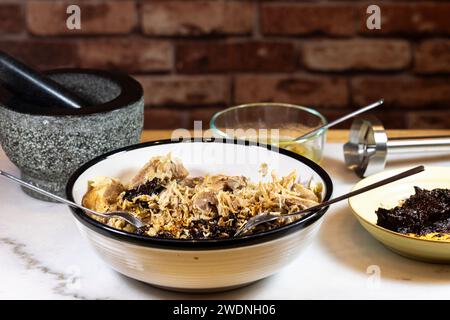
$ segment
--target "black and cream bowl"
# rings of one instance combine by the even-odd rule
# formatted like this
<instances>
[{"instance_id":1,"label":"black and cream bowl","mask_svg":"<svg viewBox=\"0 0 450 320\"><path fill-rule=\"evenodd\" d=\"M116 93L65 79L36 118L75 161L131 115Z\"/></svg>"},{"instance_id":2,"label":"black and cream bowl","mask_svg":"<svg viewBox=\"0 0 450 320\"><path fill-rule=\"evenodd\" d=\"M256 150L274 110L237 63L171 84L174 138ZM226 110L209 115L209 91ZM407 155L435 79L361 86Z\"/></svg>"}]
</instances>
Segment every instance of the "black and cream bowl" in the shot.
<instances>
[{"instance_id":1,"label":"black and cream bowl","mask_svg":"<svg viewBox=\"0 0 450 320\"><path fill-rule=\"evenodd\" d=\"M84 163L106 152L122 147L138 143L143 128L144 118L144 103L142 86L128 75L98 70L84 69L60 69L47 72L48 76L80 96L90 104L79 109L67 109L54 106L41 107L30 104L24 104L1 96L0 107L0 142L8 158L20 169L23 180L63 197L68 178ZM40 195L24 189L25 192L36 198L48 200Z\"/></svg>"},{"instance_id":2,"label":"black and cream bowl","mask_svg":"<svg viewBox=\"0 0 450 320\"><path fill-rule=\"evenodd\" d=\"M245 285L272 275L297 258L301 252L307 248L320 225L327 207L292 223L279 228L238 238L195 240L183 240L148 237L117 230L96 221L84 214L82 210L72 209L78 228L101 258L115 270L127 276L156 286L179 291L220 291ZM262 177L259 166L264 163L280 177L296 170L302 182L313 181L313 183L322 185L322 199L327 201L331 197L333 185L329 175L318 165L312 161L289 151L240 141L227 141L215 139L203 140L188 139L176 141L164 140L140 144L120 149L98 157L82 166L70 179L66 189L68 199L80 203L87 190L88 180L98 176L110 176L127 182L151 157L171 153L173 157L180 159L193 177L214 174L239 175L248 177L253 182L270 180L269 175Z\"/></svg>"}]
</instances>

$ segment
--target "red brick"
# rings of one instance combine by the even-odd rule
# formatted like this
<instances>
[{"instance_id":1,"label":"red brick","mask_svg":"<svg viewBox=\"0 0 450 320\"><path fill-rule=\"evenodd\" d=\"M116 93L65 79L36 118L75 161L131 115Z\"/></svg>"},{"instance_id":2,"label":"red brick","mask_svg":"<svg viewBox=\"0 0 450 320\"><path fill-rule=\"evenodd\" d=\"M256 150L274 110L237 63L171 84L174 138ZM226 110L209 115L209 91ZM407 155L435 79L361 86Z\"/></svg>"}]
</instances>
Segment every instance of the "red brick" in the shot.
<instances>
[{"instance_id":1,"label":"red brick","mask_svg":"<svg viewBox=\"0 0 450 320\"><path fill-rule=\"evenodd\" d=\"M344 107L348 105L348 88L346 78L331 76L285 75L242 75L236 77L235 84L234 98L236 103L263 102L281 102L290 103L314 107Z\"/></svg>"},{"instance_id":2,"label":"red brick","mask_svg":"<svg viewBox=\"0 0 450 320\"><path fill-rule=\"evenodd\" d=\"M181 106L222 105L228 104L230 95L229 90L229 82L227 77L223 76L136 76L136 78L143 86L145 94L145 102L147 105L170 106Z\"/></svg>"},{"instance_id":3,"label":"red brick","mask_svg":"<svg viewBox=\"0 0 450 320\"><path fill-rule=\"evenodd\" d=\"M67 35L90 34L125 34L130 32L137 26L137 11L135 1L126 0L116 1L111 1L103 0L94 2L82 1L62 1L40 0L35 0L27 2L26 12L28 27L31 33L44 36L51 35ZM69 15L66 12L67 7L72 4L76 4L80 6L81 12L81 30L69 30L66 25L66 21Z\"/></svg>"},{"instance_id":4,"label":"red brick","mask_svg":"<svg viewBox=\"0 0 450 320\"><path fill-rule=\"evenodd\" d=\"M352 92L355 103L362 105L375 101L381 98L385 98L385 109L397 107L406 108L423 108L443 106L448 108L450 104L450 77L430 78L420 78L408 76L365 76L361 77L357 77L352 80Z\"/></svg>"},{"instance_id":5,"label":"red brick","mask_svg":"<svg viewBox=\"0 0 450 320\"><path fill-rule=\"evenodd\" d=\"M270 4L262 4L260 15L261 30L263 34L270 35L293 35L322 34L343 36L355 34L356 16L355 6L351 5L331 4L298 4L294 3L278 4Z\"/></svg>"},{"instance_id":6,"label":"red brick","mask_svg":"<svg viewBox=\"0 0 450 320\"><path fill-rule=\"evenodd\" d=\"M211 107L213 108L194 108L190 110L189 115L189 128L193 128L194 121L201 121L202 125L202 128L205 130L209 129L209 123L212 117L215 113L220 111L224 109L225 108L217 108Z\"/></svg>"},{"instance_id":7,"label":"red brick","mask_svg":"<svg viewBox=\"0 0 450 320\"><path fill-rule=\"evenodd\" d=\"M253 29L255 8L254 4L250 2L230 1L157 1L153 2L143 3L142 14L142 26L145 33L151 35L157 35L172 36L176 35L195 36L209 34L246 34L251 33Z\"/></svg>"},{"instance_id":8,"label":"red brick","mask_svg":"<svg viewBox=\"0 0 450 320\"><path fill-rule=\"evenodd\" d=\"M155 130L160 129L168 129L185 128L188 122L189 111L184 109L168 108L155 108L146 108L144 113L145 119L144 123L145 129L151 129Z\"/></svg>"},{"instance_id":9,"label":"red brick","mask_svg":"<svg viewBox=\"0 0 450 320\"><path fill-rule=\"evenodd\" d=\"M221 43L204 42L200 43L187 43L177 46L176 51L176 67L179 72L186 73L219 72L240 71L273 72L291 71L295 70L296 64L296 53L293 44L276 42L270 43L253 42L231 43Z\"/></svg>"},{"instance_id":10,"label":"red brick","mask_svg":"<svg viewBox=\"0 0 450 320\"><path fill-rule=\"evenodd\" d=\"M443 72L448 73L450 72L450 39L435 39L433 40L428 40L420 43L416 49L415 58L415 71L422 73L439 73Z\"/></svg>"},{"instance_id":11,"label":"red brick","mask_svg":"<svg viewBox=\"0 0 450 320\"><path fill-rule=\"evenodd\" d=\"M24 19L21 6L19 4L9 3L4 4L0 4L0 33L18 33L24 30Z\"/></svg>"},{"instance_id":12,"label":"red brick","mask_svg":"<svg viewBox=\"0 0 450 320\"><path fill-rule=\"evenodd\" d=\"M6 52L27 64L33 67L41 70L76 66L78 60L76 43L70 42L66 42L54 40L25 40L23 41L0 41L0 49Z\"/></svg>"},{"instance_id":13,"label":"red brick","mask_svg":"<svg viewBox=\"0 0 450 320\"><path fill-rule=\"evenodd\" d=\"M383 124L387 129L403 129L407 127L407 112L403 111L387 111L383 110L383 107L379 107L378 110L371 111L370 114L376 116ZM347 114L361 106L357 105L351 105L351 108L347 109L318 109L330 122L346 114ZM352 122L352 118L339 124L332 128L339 129L349 129Z\"/></svg>"},{"instance_id":14,"label":"red brick","mask_svg":"<svg viewBox=\"0 0 450 320\"><path fill-rule=\"evenodd\" d=\"M306 67L313 70L326 71L361 70L398 70L408 67L411 61L411 48L408 42L400 40L382 40L353 39L349 40L328 40L305 43L303 47L303 62Z\"/></svg>"},{"instance_id":15,"label":"red brick","mask_svg":"<svg viewBox=\"0 0 450 320\"><path fill-rule=\"evenodd\" d=\"M88 40L86 39L82 40L79 45L79 52L81 67L91 68L118 69L130 72L161 71L167 71L172 69L172 47L169 42L135 38L123 38L119 39L115 38L97 38Z\"/></svg>"},{"instance_id":16,"label":"red brick","mask_svg":"<svg viewBox=\"0 0 450 320\"><path fill-rule=\"evenodd\" d=\"M370 115L371 114L380 119L383 125L387 129L403 129L408 128L407 121L407 117L410 112L400 110L400 111L393 110L393 111L389 110L389 106L381 106L376 109L378 110L371 111ZM361 105L357 107L362 107ZM348 125L347 129L350 127Z\"/></svg>"},{"instance_id":17,"label":"red brick","mask_svg":"<svg viewBox=\"0 0 450 320\"><path fill-rule=\"evenodd\" d=\"M407 34L411 35L425 33L450 34L450 4L442 2L424 3L409 3L405 2L401 3L391 3L386 2L379 4L381 11L381 29L369 30L366 26L367 15L363 9L360 10L360 31L371 35L384 34Z\"/></svg>"},{"instance_id":18,"label":"red brick","mask_svg":"<svg viewBox=\"0 0 450 320\"><path fill-rule=\"evenodd\" d=\"M440 111L413 112L408 115L408 127L412 129L448 129L450 126L450 111L446 110L442 110Z\"/></svg>"},{"instance_id":19,"label":"red brick","mask_svg":"<svg viewBox=\"0 0 450 320\"><path fill-rule=\"evenodd\" d=\"M194 121L201 121L202 127L204 130L209 129L209 121L215 112L216 113L224 108L210 108L206 107L202 108L173 108L169 107L165 108L154 107L150 107L145 109L145 129L176 129L180 128L189 129L194 129Z\"/></svg>"}]
</instances>

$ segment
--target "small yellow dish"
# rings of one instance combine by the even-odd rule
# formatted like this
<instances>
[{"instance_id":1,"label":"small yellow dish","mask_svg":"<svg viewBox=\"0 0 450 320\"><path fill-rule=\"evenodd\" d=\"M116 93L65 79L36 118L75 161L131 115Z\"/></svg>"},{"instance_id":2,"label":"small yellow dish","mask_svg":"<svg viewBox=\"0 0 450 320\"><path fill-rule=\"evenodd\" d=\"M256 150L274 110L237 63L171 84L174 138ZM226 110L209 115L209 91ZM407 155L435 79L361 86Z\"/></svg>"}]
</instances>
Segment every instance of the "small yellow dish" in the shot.
<instances>
[{"instance_id":1,"label":"small yellow dish","mask_svg":"<svg viewBox=\"0 0 450 320\"><path fill-rule=\"evenodd\" d=\"M450 241L413 237L388 230L377 225L377 216L375 212L379 207L392 208L399 205L399 201L403 200L414 194L414 186L430 190L437 188L450 188L450 167L426 167L425 171L416 175L409 177L349 199L349 205L355 216L364 228L373 236L391 250L406 257L428 262L439 263L450 263ZM354 186L353 190L359 189L373 183L398 173L406 169L399 169L397 170L389 170L373 175L362 180Z\"/></svg>"}]
</instances>

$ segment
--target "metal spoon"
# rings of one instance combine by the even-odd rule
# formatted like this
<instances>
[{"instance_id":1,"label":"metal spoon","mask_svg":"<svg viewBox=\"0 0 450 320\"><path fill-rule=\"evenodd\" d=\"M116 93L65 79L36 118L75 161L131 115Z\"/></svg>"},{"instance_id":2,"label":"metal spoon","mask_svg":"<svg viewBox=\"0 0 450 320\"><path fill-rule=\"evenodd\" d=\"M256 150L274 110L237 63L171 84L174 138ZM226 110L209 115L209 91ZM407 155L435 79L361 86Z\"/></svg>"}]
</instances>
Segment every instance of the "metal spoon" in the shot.
<instances>
[{"instance_id":1,"label":"metal spoon","mask_svg":"<svg viewBox=\"0 0 450 320\"><path fill-rule=\"evenodd\" d=\"M109 219L112 218L116 218L121 219L129 223L139 229L146 226L142 221L131 214L127 212L120 211L116 211L105 214L106 213L100 213L82 206L63 198L46 191L30 184L10 174L0 170L0 175L8 179L29 189L39 193L55 200L59 202L64 203L72 207L78 208L90 213L96 216Z\"/></svg>"},{"instance_id":2,"label":"metal spoon","mask_svg":"<svg viewBox=\"0 0 450 320\"><path fill-rule=\"evenodd\" d=\"M238 230L235 234L234 237L240 236L256 226L261 224L276 220L282 220L298 216L303 216L303 221L310 219L314 215L309 215L305 216L306 213L320 209L328 206L335 203L349 198L360 194L379 187L390 183L407 177L421 172L425 170L424 166L419 166L414 168L372 184L357 190L351 192L330 200L321 203L317 205L295 213L286 215L262 214L251 218L242 226Z\"/></svg>"},{"instance_id":3,"label":"metal spoon","mask_svg":"<svg viewBox=\"0 0 450 320\"><path fill-rule=\"evenodd\" d=\"M346 120L377 107L384 103L384 99L383 99L378 100L378 101L352 112L324 125L314 129L294 139L294 140L298 140L308 138L315 135L317 132L334 126Z\"/></svg>"}]
</instances>

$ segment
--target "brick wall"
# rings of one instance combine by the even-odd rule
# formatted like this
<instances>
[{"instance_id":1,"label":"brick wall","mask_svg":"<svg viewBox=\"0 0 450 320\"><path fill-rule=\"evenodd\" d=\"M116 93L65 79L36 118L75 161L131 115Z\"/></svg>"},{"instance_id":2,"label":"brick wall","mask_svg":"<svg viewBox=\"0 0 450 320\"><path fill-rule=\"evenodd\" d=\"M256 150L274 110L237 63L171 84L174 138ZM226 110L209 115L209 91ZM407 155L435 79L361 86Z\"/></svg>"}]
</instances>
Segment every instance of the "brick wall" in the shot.
<instances>
[{"instance_id":1,"label":"brick wall","mask_svg":"<svg viewBox=\"0 0 450 320\"><path fill-rule=\"evenodd\" d=\"M389 128L450 128L450 1L412 1L314 1L272 0L262 1L240 0L108 0L36 0L32 1L2 0L0 4L0 48L42 69L62 67L80 67L118 69L134 75L144 86L146 101L146 127L151 128L191 127L193 120L208 121L213 113L227 106L254 101L274 101L294 103L317 108L331 119L356 107L382 97L386 98L386 104L378 114ZM66 29L66 9L69 4L78 4L82 11L82 30L76 31ZM369 4L380 5L382 14L382 30L366 29L366 9Z\"/></svg>"}]
</instances>

